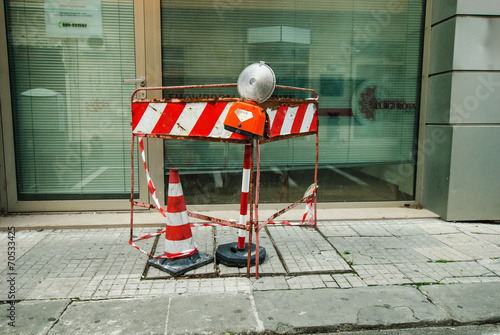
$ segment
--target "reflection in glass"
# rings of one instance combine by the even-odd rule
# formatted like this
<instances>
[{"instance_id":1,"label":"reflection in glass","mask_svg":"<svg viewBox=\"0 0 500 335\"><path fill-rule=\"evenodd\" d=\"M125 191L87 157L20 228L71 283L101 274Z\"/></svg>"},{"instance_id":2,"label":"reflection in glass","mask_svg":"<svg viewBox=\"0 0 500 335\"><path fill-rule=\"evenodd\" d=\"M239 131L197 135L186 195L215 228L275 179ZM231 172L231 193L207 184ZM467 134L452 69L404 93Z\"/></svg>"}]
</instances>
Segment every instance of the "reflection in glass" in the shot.
<instances>
[{"instance_id":1,"label":"reflection in glass","mask_svg":"<svg viewBox=\"0 0 500 335\"><path fill-rule=\"evenodd\" d=\"M344 0L303 2L299 1L216 2L192 1L188 2L164 0L162 4L162 53L164 85L182 85L224 83L234 83L242 69L250 63L265 61L274 69L278 84L311 88L319 93L320 161L318 197L320 201L376 201L409 200L414 199L415 157L419 104L420 68L423 4L416 0L389 2L381 0L351 1ZM186 201L194 203L235 203L238 191L243 149L231 144L165 141L165 166L167 172L173 163L194 187L185 187ZM311 183L314 158L314 138L300 138L262 145L262 181L261 202L287 202L300 197ZM283 90L276 90L274 95L286 97L305 97ZM217 94L234 96L235 92L221 92Z\"/></svg>"}]
</instances>

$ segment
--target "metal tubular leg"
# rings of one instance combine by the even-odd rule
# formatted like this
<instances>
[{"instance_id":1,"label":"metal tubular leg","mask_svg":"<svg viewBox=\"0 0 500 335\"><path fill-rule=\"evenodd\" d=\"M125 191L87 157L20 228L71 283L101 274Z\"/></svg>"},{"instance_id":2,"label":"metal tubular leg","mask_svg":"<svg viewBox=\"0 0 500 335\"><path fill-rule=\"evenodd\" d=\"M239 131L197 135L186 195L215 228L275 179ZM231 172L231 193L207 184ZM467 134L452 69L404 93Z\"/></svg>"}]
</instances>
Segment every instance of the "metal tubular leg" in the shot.
<instances>
[{"instance_id":1,"label":"metal tubular leg","mask_svg":"<svg viewBox=\"0 0 500 335\"><path fill-rule=\"evenodd\" d=\"M317 131L316 134L316 157L315 166L314 183L315 187L314 194L313 202L314 210L313 208L314 218L314 228L317 229L317 182L318 172L319 152L319 136Z\"/></svg>"},{"instance_id":2,"label":"metal tubular leg","mask_svg":"<svg viewBox=\"0 0 500 335\"><path fill-rule=\"evenodd\" d=\"M256 175L255 198L255 220L257 227L258 225L258 205L259 201L260 181L260 142L258 139L256 142L256 148L257 154L256 152L257 160ZM255 271L256 279L258 279L259 261L259 231L257 228L256 233L256 260L255 267L256 265Z\"/></svg>"},{"instance_id":3,"label":"metal tubular leg","mask_svg":"<svg viewBox=\"0 0 500 335\"><path fill-rule=\"evenodd\" d=\"M242 225L246 225L248 209L248 204L250 184L250 166L252 151L252 145L245 145L244 162L242 180L241 196L240 209L240 218L239 223ZM238 230L238 243L237 247L241 250L245 249L246 231L244 230Z\"/></svg>"},{"instance_id":4,"label":"metal tubular leg","mask_svg":"<svg viewBox=\"0 0 500 335\"><path fill-rule=\"evenodd\" d=\"M247 266L247 273L246 275L248 279L250 277L251 257L251 247L253 239L254 218L253 215L254 195L255 197L254 188L254 142L252 139L251 144L250 169L250 217L249 236L248 241L249 249L248 247Z\"/></svg>"},{"instance_id":5,"label":"metal tubular leg","mask_svg":"<svg viewBox=\"0 0 500 335\"><path fill-rule=\"evenodd\" d=\"M130 241L134 240L133 239L133 223L134 203L134 156L135 140L135 136L136 135L132 134L131 159L131 192L130 201L131 205L130 220Z\"/></svg>"}]
</instances>

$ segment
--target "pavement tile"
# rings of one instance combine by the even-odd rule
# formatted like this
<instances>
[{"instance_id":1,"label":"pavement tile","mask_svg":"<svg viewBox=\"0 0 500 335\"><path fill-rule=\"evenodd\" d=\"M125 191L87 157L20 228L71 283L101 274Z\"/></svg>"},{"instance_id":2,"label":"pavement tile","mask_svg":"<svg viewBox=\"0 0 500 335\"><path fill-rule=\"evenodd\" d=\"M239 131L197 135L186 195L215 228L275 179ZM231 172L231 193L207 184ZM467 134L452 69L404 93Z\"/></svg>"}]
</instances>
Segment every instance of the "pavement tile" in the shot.
<instances>
[{"instance_id":1,"label":"pavement tile","mask_svg":"<svg viewBox=\"0 0 500 335\"><path fill-rule=\"evenodd\" d=\"M457 277L445 278L440 281L440 283L445 284L463 284L478 283L499 282L500 282L500 278L497 276L480 276L478 277L473 276L469 277Z\"/></svg>"},{"instance_id":2,"label":"pavement tile","mask_svg":"<svg viewBox=\"0 0 500 335\"><path fill-rule=\"evenodd\" d=\"M404 241L397 237L383 237L339 237L329 238L329 240L346 259L353 264L361 265L366 264L380 264L403 263L409 263L417 261L425 262L428 259L408 246Z\"/></svg>"},{"instance_id":3,"label":"pavement tile","mask_svg":"<svg viewBox=\"0 0 500 335\"><path fill-rule=\"evenodd\" d=\"M294 290L274 292L254 292L255 301L260 318L263 322L266 331L280 333L307 332L308 329L321 329L329 331L333 331L350 327L364 327L374 325L381 325L386 327L400 325L421 325L446 322L449 318L444 312L432 304L419 292L414 287L389 286L387 287L363 287L344 290L334 289L316 289Z\"/></svg>"},{"instance_id":4,"label":"pavement tile","mask_svg":"<svg viewBox=\"0 0 500 335\"><path fill-rule=\"evenodd\" d=\"M369 266L361 265L355 265L353 266L356 271L358 275L366 284L371 286L376 285L397 285L410 284L411 280L404 275L395 265L389 264L380 264L378 265L373 265Z\"/></svg>"},{"instance_id":5,"label":"pavement tile","mask_svg":"<svg viewBox=\"0 0 500 335\"><path fill-rule=\"evenodd\" d=\"M347 288L351 288L353 287L349 280L348 280L344 274L333 274L332 277L336 282L338 287L341 288L345 289Z\"/></svg>"},{"instance_id":6,"label":"pavement tile","mask_svg":"<svg viewBox=\"0 0 500 335\"><path fill-rule=\"evenodd\" d=\"M178 296L172 297L169 308L168 321L167 327L164 333L173 334L221 334L259 332L261 328L255 314L250 296L243 294L236 294L232 295L210 295L188 296Z\"/></svg>"},{"instance_id":7,"label":"pavement tile","mask_svg":"<svg viewBox=\"0 0 500 335\"><path fill-rule=\"evenodd\" d=\"M414 250L416 251L430 260L435 261L473 261L474 258L458 251L451 247L447 246L441 247L435 247L415 248Z\"/></svg>"},{"instance_id":8,"label":"pavement tile","mask_svg":"<svg viewBox=\"0 0 500 335\"><path fill-rule=\"evenodd\" d=\"M396 264L394 265L408 278L414 283L437 283L447 278L459 277L457 278L470 277L492 276L495 274L476 262L457 262L435 263L428 263Z\"/></svg>"},{"instance_id":9,"label":"pavement tile","mask_svg":"<svg viewBox=\"0 0 500 335\"><path fill-rule=\"evenodd\" d=\"M117 299L102 301L95 301L73 302L62 315L49 334L161 334L165 333L166 324L169 301L169 297L151 298ZM151 311L155 311L153 319Z\"/></svg>"},{"instance_id":10,"label":"pavement tile","mask_svg":"<svg viewBox=\"0 0 500 335\"><path fill-rule=\"evenodd\" d=\"M460 323L473 322L481 323L486 322L494 323L500 321L500 299L498 299L498 293L500 290L500 282L492 283L470 284L442 285L421 286L420 289L432 302L447 312L455 321Z\"/></svg>"},{"instance_id":11,"label":"pavement tile","mask_svg":"<svg viewBox=\"0 0 500 335\"><path fill-rule=\"evenodd\" d=\"M252 279L252 286L253 290L263 291L268 290L285 290L289 289L289 286L285 277L283 276L274 276L272 277L261 277L258 279Z\"/></svg>"},{"instance_id":12,"label":"pavement tile","mask_svg":"<svg viewBox=\"0 0 500 335\"><path fill-rule=\"evenodd\" d=\"M478 260L477 263L484 267L488 269L498 276L500 276L500 258L496 258L492 259L493 258L490 258L486 259Z\"/></svg>"},{"instance_id":13,"label":"pavement tile","mask_svg":"<svg viewBox=\"0 0 500 335\"><path fill-rule=\"evenodd\" d=\"M494 246L489 243L481 241L474 237L463 233L458 234L436 235L435 238L439 240L445 244L451 247L459 252L469 256L475 259L481 259L491 257L500 257L500 247Z\"/></svg>"},{"instance_id":14,"label":"pavement tile","mask_svg":"<svg viewBox=\"0 0 500 335\"><path fill-rule=\"evenodd\" d=\"M402 222L398 224L384 224L383 227L386 230L390 233L395 236L405 236L422 235L426 235L428 234L424 230L419 227L415 225L410 225L405 222Z\"/></svg>"},{"instance_id":15,"label":"pavement tile","mask_svg":"<svg viewBox=\"0 0 500 335\"><path fill-rule=\"evenodd\" d=\"M8 316L6 312L8 308L12 308L10 304L5 305L1 305L2 311L3 312L0 319L0 334L46 334L59 318L71 301L67 299L63 300L47 301L25 301L19 302L14 305L15 311L13 317L15 321L14 326L8 324L13 321Z\"/></svg>"},{"instance_id":16,"label":"pavement tile","mask_svg":"<svg viewBox=\"0 0 500 335\"><path fill-rule=\"evenodd\" d=\"M327 287L319 275L313 275L309 276L300 276L290 277L286 278L286 281L290 289L312 289L323 288Z\"/></svg>"},{"instance_id":17,"label":"pavement tile","mask_svg":"<svg viewBox=\"0 0 500 335\"><path fill-rule=\"evenodd\" d=\"M473 233L473 235L475 238L484 242L487 242L495 246L500 247L500 234L479 234Z\"/></svg>"},{"instance_id":18,"label":"pavement tile","mask_svg":"<svg viewBox=\"0 0 500 335\"><path fill-rule=\"evenodd\" d=\"M330 272L351 271L351 269L344 259L338 255L337 251L316 231L310 228L294 227L284 227L277 226L267 229L273 238L275 244L281 254L289 273L300 274L311 272Z\"/></svg>"},{"instance_id":19,"label":"pavement tile","mask_svg":"<svg viewBox=\"0 0 500 335\"><path fill-rule=\"evenodd\" d=\"M461 231L467 231L474 234L487 234L491 235L493 234L500 235L500 225L498 224L489 224L463 223L455 223L454 226Z\"/></svg>"},{"instance_id":20,"label":"pavement tile","mask_svg":"<svg viewBox=\"0 0 500 335\"><path fill-rule=\"evenodd\" d=\"M355 230L350 227L348 222L341 222L344 224L340 224L340 222L333 222L327 221L325 222L318 222L317 225L318 228L324 236L328 237L349 236L360 236Z\"/></svg>"},{"instance_id":21,"label":"pavement tile","mask_svg":"<svg viewBox=\"0 0 500 335\"><path fill-rule=\"evenodd\" d=\"M420 222L416 223L417 226L428 234L431 235L435 235L448 234L457 233L459 232L458 228L451 224L447 222L439 220L436 220L432 219L434 220L429 220L425 222Z\"/></svg>"},{"instance_id":22,"label":"pavement tile","mask_svg":"<svg viewBox=\"0 0 500 335\"><path fill-rule=\"evenodd\" d=\"M474 260L474 258L458 250L453 246L448 245L442 242L440 239L446 236L454 235L456 234L447 234L443 235L427 235L405 236L399 237L406 245L425 257L434 261L442 260L457 261L467 261Z\"/></svg>"},{"instance_id":23,"label":"pavement tile","mask_svg":"<svg viewBox=\"0 0 500 335\"><path fill-rule=\"evenodd\" d=\"M353 221L349 226L361 236L392 236L392 234L383 227L380 222L375 221L371 221L365 220L367 221Z\"/></svg>"}]
</instances>

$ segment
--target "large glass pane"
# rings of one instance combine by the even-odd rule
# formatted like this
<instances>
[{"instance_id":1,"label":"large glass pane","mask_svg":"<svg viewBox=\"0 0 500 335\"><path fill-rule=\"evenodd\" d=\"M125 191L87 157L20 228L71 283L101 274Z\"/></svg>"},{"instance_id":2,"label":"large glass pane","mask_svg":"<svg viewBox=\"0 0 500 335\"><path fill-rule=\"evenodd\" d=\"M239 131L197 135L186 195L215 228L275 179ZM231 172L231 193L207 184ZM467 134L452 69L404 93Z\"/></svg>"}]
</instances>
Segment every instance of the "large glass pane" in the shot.
<instances>
[{"instance_id":1,"label":"large glass pane","mask_svg":"<svg viewBox=\"0 0 500 335\"><path fill-rule=\"evenodd\" d=\"M7 0L6 7L9 57L14 125L18 194L19 200L88 199L114 199L130 197L130 97L135 85L123 84L123 78L135 78L135 63L133 1L102 0L68 1L43 0L33 1Z\"/></svg>"},{"instance_id":2,"label":"large glass pane","mask_svg":"<svg viewBox=\"0 0 500 335\"><path fill-rule=\"evenodd\" d=\"M162 6L163 85L235 83L242 69L252 62L265 61L274 69L278 84L311 88L319 93L320 136L319 201L357 201L412 200L414 196L415 151L419 105L420 67L424 7L421 0L388 1L382 0L353 1L349 0L279 1L181 1L163 0ZM171 141L165 141L165 165L167 169L175 165L186 178L185 195L191 203L217 203L238 202L239 183L243 158L243 147L230 144ZM313 137L305 137L262 145L262 184L260 200L264 202L287 202L300 197L312 182L315 150ZM179 97L190 97L191 90L174 93ZM277 90L274 95L283 96L295 95L287 91ZM214 92L218 95L236 95L234 91Z\"/></svg>"}]
</instances>

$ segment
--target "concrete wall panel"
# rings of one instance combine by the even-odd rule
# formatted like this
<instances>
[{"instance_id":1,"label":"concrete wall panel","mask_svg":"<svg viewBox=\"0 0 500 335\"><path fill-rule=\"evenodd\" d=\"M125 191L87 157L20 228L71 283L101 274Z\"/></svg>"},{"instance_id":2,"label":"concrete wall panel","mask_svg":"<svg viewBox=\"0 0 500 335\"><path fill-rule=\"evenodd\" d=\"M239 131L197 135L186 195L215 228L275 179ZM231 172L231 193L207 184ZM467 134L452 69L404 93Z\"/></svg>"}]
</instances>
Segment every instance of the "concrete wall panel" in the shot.
<instances>
[{"instance_id":1,"label":"concrete wall panel","mask_svg":"<svg viewBox=\"0 0 500 335\"><path fill-rule=\"evenodd\" d=\"M500 73L490 72L452 72L434 76L429 79L429 83L427 105L427 123L452 124L487 123L500 123Z\"/></svg>"},{"instance_id":2,"label":"concrete wall panel","mask_svg":"<svg viewBox=\"0 0 500 335\"><path fill-rule=\"evenodd\" d=\"M453 128L448 126L433 125L426 127L426 135L422 146L419 150L422 156L423 162L422 190L423 194L422 201L422 205L426 208L444 217L447 215L448 209L449 181L449 177L451 158L451 149L453 138Z\"/></svg>"},{"instance_id":3,"label":"concrete wall panel","mask_svg":"<svg viewBox=\"0 0 500 335\"><path fill-rule=\"evenodd\" d=\"M452 72L442 74L430 77L427 96L426 115L426 119L427 123L435 123L444 124L449 123L452 82Z\"/></svg>"},{"instance_id":4,"label":"concrete wall panel","mask_svg":"<svg viewBox=\"0 0 500 335\"><path fill-rule=\"evenodd\" d=\"M500 40L498 37L500 34L500 18L496 17L457 17L456 22L455 45L453 66L453 70L500 70ZM449 36L449 31L446 36Z\"/></svg>"},{"instance_id":5,"label":"concrete wall panel","mask_svg":"<svg viewBox=\"0 0 500 335\"><path fill-rule=\"evenodd\" d=\"M457 0L434 0L432 10L432 18L431 23L434 24L441 21L453 16L457 13Z\"/></svg>"},{"instance_id":6,"label":"concrete wall panel","mask_svg":"<svg viewBox=\"0 0 500 335\"><path fill-rule=\"evenodd\" d=\"M447 220L500 220L500 156L499 152L500 144L500 126L491 126L463 126L453 127L453 142L451 156L451 167L449 181L449 192Z\"/></svg>"},{"instance_id":7,"label":"concrete wall panel","mask_svg":"<svg viewBox=\"0 0 500 335\"><path fill-rule=\"evenodd\" d=\"M457 0L459 1L453 0L442 0L439 2L446 2L448 1L453 2L457 1L456 13L466 15L500 15L500 2L497 0Z\"/></svg>"},{"instance_id":8,"label":"concrete wall panel","mask_svg":"<svg viewBox=\"0 0 500 335\"><path fill-rule=\"evenodd\" d=\"M500 2L496 0L434 0L432 10L432 25L456 15L500 15Z\"/></svg>"},{"instance_id":9,"label":"concrete wall panel","mask_svg":"<svg viewBox=\"0 0 500 335\"><path fill-rule=\"evenodd\" d=\"M455 35L455 31L456 19L451 19L433 27L431 33L430 61L429 68L430 75L431 74L444 72L453 70L453 58L455 46L454 47Z\"/></svg>"}]
</instances>

